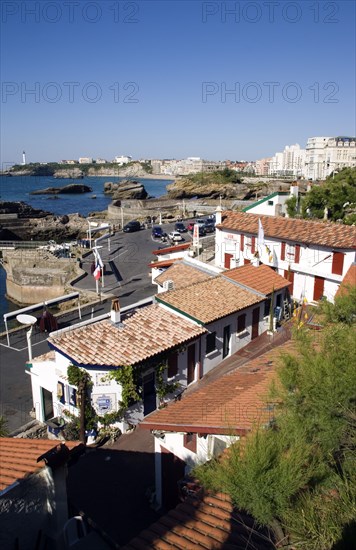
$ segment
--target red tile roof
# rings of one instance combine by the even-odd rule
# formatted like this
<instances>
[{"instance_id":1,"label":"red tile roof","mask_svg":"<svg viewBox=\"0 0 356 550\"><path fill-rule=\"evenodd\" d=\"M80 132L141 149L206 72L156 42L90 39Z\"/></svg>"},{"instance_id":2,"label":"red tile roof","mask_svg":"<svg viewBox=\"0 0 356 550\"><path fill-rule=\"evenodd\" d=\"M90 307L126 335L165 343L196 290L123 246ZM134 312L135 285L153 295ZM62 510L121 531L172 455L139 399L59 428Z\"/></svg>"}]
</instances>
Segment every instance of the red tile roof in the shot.
<instances>
[{"instance_id":1,"label":"red tile roof","mask_svg":"<svg viewBox=\"0 0 356 550\"><path fill-rule=\"evenodd\" d=\"M190 247L192 243L190 241L189 243L185 243L178 245L176 245L152 251L152 254L158 256L171 253L173 252L177 252L186 250Z\"/></svg>"},{"instance_id":2,"label":"red tile roof","mask_svg":"<svg viewBox=\"0 0 356 550\"><path fill-rule=\"evenodd\" d=\"M274 413L266 405L266 399L271 381L275 378L276 366L282 353L294 349L293 343L289 341L284 344L259 356L233 371L187 394L183 394L182 399L146 416L141 423L141 428L178 432L225 434L237 433L242 435L252 429L256 424L268 422Z\"/></svg>"},{"instance_id":3,"label":"red tile roof","mask_svg":"<svg viewBox=\"0 0 356 550\"><path fill-rule=\"evenodd\" d=\"M41 455L54 448L60 443L52 440L36 439L29 439L4 437L0 439L0 492L15 482L37 472L45 466L45 461L36 462ZM80 445L80 442L65 442L66 447L70 450Z\"/></svg>"},{"instance_id":4,"label":"red tile roof","mask_svg":"<svg viewBox=\"0 0 356 550\"><path fill-rule=\"evenodd\" d=\"M264 264L257 266L251 264L227 270L223 275L228 278L234 281L242 284L265 295L272 293L273 289L278 290L288 287L291 283L286 279L277 273L270 267Z\"/></svg>"},{"instance_id":5,"label":"red tile roof","mask_svg":"<svg viewBox=\"0 0 356 550\"><path fill-rule=\"evenodd\" d=\"M200 326L171 312L157 304L153 304L137 311L121 325L114 325L110 320L106 320L68 331L47 339L50 346L62 353L80 366L103 367L109 368L136 364L167 350L191 340L207 331Z\"/></svg>"},{"instance_id":6,"label":"red tile roof","mask_svg":"<svg viewBox=\"0 0 356 550\"><path fill-rule=\"evenodd\" d=\"M348 294L349 288L352 286L356 286L356 263L353 263L348 270L343 279L341 284L338 289L335 296L345 295Z\"/></svg>"},{"instance_id":7,"label":"red tile roof","mask_svg":"<svg viewBox=\"0 0 356 550\"><path fill-rule=\"evenodd\" d=\"M173 259L159 261L153 262L152 261L149 265L150 268L162 268L169 267L177 261L182 259L180 258L171 258Z\"/></svg>"},{"instance_id":8,"label":"red tile roof","mask_svg":"<svg viewBox=\"0 0 356 550\"><path fill-rule=\"evenodd\" d=\"M234 507L229 496L223 493L213 494L208 493L201 498L188 498L128 543L122 550L167 550L178 549L191 550L195 549L216 550L220 549L231 550L271 550L276 547L272 542L271 534L265 529L259 529L253 518L237 511Z\"/></svg>"},{"instance_id":9,"label":"red tile roof","mask_svg":"<svg viewBox=\"0 0 356 550\"><path fill-rule=\"evenodd\" d=\"M172 280L174 284L174 288L177 289L185 287L191 284L210 279L212 275L207 273L202 270L192 266L187 265L181 262L177 262L164 272L159 275L155 278L155 282L161 285L168 280Z\"/></svg>"},{"instance_id":10,"label":"red tile roof","mask_svg":"<svg viewBox=\"0 0 356 550\"><path fill-rule=\"evenodd\" d=\"M224 317L231 314L263 301L262 297L248 290L242 288L221 276L217 276L201 282L180 289L162 293L156 296L156 300L185 314L193 319L205 324Z\"/></svg>"},{"instance_id":11,"label":"red tile roof","mask_svg":"<svg viewBox=\"0 0 356 550\"><path fill-rule=\"evenodd\" d=\"M356 249L356 227L329 222L322 222L254 214L242 212L231 212L229 211L224 213L224 218L221 224L217 226L220 229L237 231L248 234L258 235L258 220L260 219L262 224L265 236L294 242L324 246L339 249L345 248Z\"/></svg>"}]
</instances>

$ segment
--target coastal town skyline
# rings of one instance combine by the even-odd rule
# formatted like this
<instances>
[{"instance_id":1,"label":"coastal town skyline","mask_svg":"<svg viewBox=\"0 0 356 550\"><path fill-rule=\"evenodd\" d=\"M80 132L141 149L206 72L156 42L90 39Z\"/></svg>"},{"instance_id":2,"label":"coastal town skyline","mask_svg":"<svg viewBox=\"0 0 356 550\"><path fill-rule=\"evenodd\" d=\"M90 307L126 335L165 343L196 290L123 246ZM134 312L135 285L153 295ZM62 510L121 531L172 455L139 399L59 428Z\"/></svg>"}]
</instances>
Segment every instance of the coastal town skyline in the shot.
<instances>
[{"instance_id":1,"label":"coastal town skyline","mask_svg":"<svg viewBox=\"0 0 356 550\"><path fill-rule=\"evenodd\" d=\"M354 20L356 4L348 2L170 2L86 2L82 3L54 2L6 2L1 5L2 85L1 107L2 115L1 164L21 162L22 149L26 150L28 161L48 162L59 158L78 158L84 155L111 159L120 152L130 154L134 158L185 158L192 155L213 160L230 159L255 159L272 156L287 144L298 143L303 147L309 136L355 136Z\"/></svg>"}]
</instances>

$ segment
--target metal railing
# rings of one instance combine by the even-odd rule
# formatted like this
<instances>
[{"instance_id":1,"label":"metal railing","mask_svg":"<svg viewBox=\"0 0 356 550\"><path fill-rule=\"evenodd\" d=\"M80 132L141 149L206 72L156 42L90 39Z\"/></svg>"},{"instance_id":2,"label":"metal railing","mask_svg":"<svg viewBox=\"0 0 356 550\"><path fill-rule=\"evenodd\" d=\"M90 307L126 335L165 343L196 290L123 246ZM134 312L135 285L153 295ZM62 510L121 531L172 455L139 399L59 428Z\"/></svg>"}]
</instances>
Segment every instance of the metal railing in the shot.
<instances>
[{"instance_id":1,"label":"metal railing","mask_svg":"<svg viewBox=\"0 0 356 550\"><path fill-rule=\"evenodd\" d=\"M12 241L8 240L10 241L0 241L0 250L7 249L36 249L42 246L44 246L48 245L48 241Z\"/></svg>"}]
</instances>

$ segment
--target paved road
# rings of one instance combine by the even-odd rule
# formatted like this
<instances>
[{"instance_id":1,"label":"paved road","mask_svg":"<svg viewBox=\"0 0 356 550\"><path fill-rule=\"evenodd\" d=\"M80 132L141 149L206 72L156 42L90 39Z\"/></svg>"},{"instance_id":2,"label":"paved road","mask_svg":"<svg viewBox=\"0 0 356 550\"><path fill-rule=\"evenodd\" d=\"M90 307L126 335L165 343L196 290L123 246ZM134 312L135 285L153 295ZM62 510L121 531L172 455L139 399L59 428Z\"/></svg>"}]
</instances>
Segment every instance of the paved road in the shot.
<instances>
[{"instance_id":1,"label":"paved road","mask_svg":"<svg viewBox=\"0 0 356 550\"><path fill-rule=\"evenodd\" d=\"M110 305L110 299L105 303L105 299L112 295L119 296L121 307L130 305L155 294L157 288L151 284L149 264L154 257L152 251L165 245L152 239L150 228L139 232L126 234L118 233L111 239L109 252L107 242L103 241L98 244L104 246L99 250L106 266L106 274L104 278L104 289L99 282L99 289L103 302L98 304L93 308L84 308L82 312L82 321L108 312ZM29 414L33 406L30 376L25 373L25 364L28 359L28 350L26 336L26 329L22 329L10 335L10 347L7 347L6 337L0 337L0 414L6 417L10 432L16 429L33 419ZM96 291L96 282L90 270L94 255L90 253L83 261L83 268L88 274L76 284L74 288ZM33 358L49 351L46 339L48 334L39 332L35 326L32 337ZM79 322L78 312L71 312L62 317L59 323L59 329ZM108 264L109 259L114 261L119 275L119 282ZM168 232L173 229L173 223L162 226L164 231ZM186 240L191 238L185 234Z\"/></svg>"}]
</instances>

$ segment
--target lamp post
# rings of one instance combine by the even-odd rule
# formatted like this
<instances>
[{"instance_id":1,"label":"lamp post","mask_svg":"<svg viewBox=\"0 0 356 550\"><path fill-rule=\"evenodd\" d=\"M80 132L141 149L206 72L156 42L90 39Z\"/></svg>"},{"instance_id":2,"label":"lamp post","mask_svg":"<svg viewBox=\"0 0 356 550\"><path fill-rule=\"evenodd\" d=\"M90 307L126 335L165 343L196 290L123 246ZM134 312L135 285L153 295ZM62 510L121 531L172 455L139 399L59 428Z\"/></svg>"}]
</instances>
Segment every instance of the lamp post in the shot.
<instances>
[{"instance_id":1,"label":"lamp post","mask_svg":"<svg viewBox=\"0 0 356 550\"><path fill-rule=\"evenodd\" d=\"M30 327L26 334L28 349L29 362L33 361L32 360L32 353L31 338L33 327L33 325L37 322L37 318L31 315L21 314L20 314L16 316L17 321L22 324Z\"/></svg>"}]
</instances>

